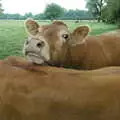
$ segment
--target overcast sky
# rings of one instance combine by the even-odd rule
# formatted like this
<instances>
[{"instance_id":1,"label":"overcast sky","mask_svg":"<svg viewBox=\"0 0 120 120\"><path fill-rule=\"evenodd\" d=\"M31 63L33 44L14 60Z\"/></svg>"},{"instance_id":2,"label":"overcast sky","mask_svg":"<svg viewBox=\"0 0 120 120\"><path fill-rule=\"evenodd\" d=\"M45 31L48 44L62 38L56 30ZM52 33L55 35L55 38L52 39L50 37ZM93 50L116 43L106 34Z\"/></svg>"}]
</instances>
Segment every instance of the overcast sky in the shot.
<instances>
[{"instance_id":1,"label":"overcast sky","mask_svg":"<svg viewBox=\"0 0 120 120\"><path fill-rule=\"evenodd\" d=\"M44 10L47 3L53 3L53 2L58 4L63 7L67 9L77 9L84 10L85 8L85 1L83 0L2 0L2 5L5 13L17 13L24 14L30 12L32 12L34 14L42 13Z\"/></svg>"}]
</instances>

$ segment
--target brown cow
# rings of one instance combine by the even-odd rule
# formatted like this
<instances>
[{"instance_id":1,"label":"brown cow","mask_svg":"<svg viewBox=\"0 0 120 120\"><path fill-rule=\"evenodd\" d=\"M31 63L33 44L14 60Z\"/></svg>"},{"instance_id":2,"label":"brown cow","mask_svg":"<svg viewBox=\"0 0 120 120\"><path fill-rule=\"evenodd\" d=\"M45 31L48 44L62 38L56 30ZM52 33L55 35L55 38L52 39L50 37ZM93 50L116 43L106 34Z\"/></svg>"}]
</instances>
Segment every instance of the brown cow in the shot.
<instances>
[{"instance_id":1,"label":"brown cow","mask_svg":"<svg viewBox=\"0 0 120 120\"><path fill-rule=\"evenodd\" d=\"M107 66L116 66L120 65L120 31L119 33L115 33L105 34L97 36L87 36L90 29L86 26L82 26L77 28L71 33L69 31L67 27L63 22L57 21L49 25L39 26L38 23L33 20L29 19L25 22L25 23L27 30L28 31L30 35L29 39L25 42L24 48L25 54L29 60L35 63L40 64L46 63L55 65L64 66L71 66L76 67L76 66L82 69L95 69Z\"/></svg>"},{"instance_id":2,"label":"brown cow","mask_svg":"<svg viewBox=\"0 0 120 120\"><path fill-rule=\"evenodd\" d=\"M120 120L120 68L106 68L98 70L90 71L80 71L67 69L44 66L38 66L28 63L20 58L16 59L17 58L10 58L9 60L0 62L0 120Z\"/></svg>"}]
</instances>

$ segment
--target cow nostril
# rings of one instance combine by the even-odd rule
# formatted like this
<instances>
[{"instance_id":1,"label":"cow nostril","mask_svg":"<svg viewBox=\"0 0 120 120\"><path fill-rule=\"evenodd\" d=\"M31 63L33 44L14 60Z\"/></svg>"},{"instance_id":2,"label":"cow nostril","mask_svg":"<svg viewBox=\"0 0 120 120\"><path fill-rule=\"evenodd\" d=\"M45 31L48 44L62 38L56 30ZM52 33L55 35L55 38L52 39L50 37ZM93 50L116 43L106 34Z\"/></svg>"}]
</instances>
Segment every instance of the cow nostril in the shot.
<instances>
[{"instance_id":1,"label":"cow nostril","mask_svg":"<svg viewBox=\"0 0 120 120\"><path fill-rule=\"evenodd\" d=\"M38 45L35 46L39 47L39 48L44 46L44 42L42 41L36 44Z\"/></svg>"}]
</instances>

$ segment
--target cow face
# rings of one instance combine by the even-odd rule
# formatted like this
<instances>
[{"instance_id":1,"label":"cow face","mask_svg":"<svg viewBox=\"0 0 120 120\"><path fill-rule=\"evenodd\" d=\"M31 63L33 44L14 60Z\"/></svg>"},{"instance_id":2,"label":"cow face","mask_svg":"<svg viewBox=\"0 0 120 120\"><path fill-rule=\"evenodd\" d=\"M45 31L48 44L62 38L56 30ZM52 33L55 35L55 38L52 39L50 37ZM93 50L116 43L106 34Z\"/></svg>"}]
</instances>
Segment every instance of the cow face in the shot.
<instances>
[{"instance_id":1,"label":"cow face","mask_svg":"<svg viewBox=\"0 0 120 120\"><path fill-rule=\"evenodd\" d=\"M24 47L24 53L28 59L29 60L35 63L40 64L47 62L47 63L58 64L61 62L63 62L65 60L68 50L68 49L72 44L76 45L74 44L80 43L78 42L83 40L81 40L82 39L87 35L88 31L86 32L85 32L87 27L83 26L78 28L72 33L70 33L67 27L63 22L57 21L56 21L49 25L46 25L40 26L38 23L31 19L27 19L29 20L26 20L25 25L29 34L29 37L27 41L25 42ZM80 40L78 39L80 38Z\"/></svg>"}]
</instances>

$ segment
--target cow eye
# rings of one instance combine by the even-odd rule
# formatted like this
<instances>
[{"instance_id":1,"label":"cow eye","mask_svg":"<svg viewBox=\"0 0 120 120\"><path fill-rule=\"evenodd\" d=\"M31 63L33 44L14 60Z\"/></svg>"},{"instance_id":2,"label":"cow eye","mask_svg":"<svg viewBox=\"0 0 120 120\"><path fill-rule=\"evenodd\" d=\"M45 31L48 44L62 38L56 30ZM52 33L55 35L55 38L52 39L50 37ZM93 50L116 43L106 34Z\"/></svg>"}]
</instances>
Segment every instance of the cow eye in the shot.
<instances>
[{"instance_id":1,"label":"cow eye","mask_svg":"<svg viewBox=\"0 0 120 120\"><path fill-rule=\"evenodd\" d=\"M63 34L63 38L66 39L68 39L69 35L67 34Z\"/></svg>"}]
</instances>

